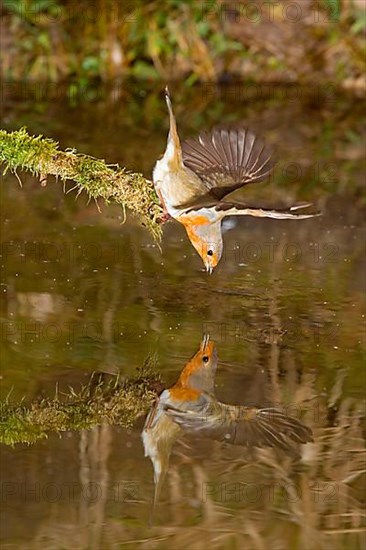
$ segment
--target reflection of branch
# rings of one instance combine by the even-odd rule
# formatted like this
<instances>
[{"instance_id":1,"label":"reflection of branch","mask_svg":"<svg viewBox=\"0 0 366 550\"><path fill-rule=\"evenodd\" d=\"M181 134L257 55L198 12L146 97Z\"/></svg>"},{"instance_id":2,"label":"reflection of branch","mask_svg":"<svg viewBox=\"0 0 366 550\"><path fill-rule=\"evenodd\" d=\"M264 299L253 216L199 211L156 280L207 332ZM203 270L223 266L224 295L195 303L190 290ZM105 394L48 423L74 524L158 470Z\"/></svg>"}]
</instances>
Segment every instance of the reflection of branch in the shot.
<instances>
[{"instance_id":1,"label":"reflection of branch","mask_svg":"<svg viewBox=\"0 0 366 550\"><path fill-rule=\"evenodd\" d=\"M107 384L98 384L94 387L93 375L88 384L77 393L72 389L62 402L58 399L44 399L39 402L31 403L29 407L4 402L0 403L0 443L11 445L22 442L33 443L39 439L47 437L47 432L52 431L60 432L70 430L79 430L96 426L104 423L113 424L118 424L125 427L131 426L133 422L151 406L161 386L158 375L155 375L149 358L135 377L120 384L114 381Z\"/></svg>"},{"instance_id":2,"label":"reflection of branch","mask_svg":"<svg viewBox=\"0 0 366 550\"><path fill-rule=\"evenodd\" d=\"M28 135L25 129L9 133L0 129L0 163L4 163L6 168L17 174L16 169L27 170L40 177L42 186L46 183L47 175L52 175L63 180L74 180L79 193L85 190L89 196L94 199L101 198L108 202L112 201L131 210L133 214L139 217L152 233L157 240L161 238L161 228L157 221L161 212L152 183L138 173L127 172L124 168L110 167L103 161L73 151L67 152L59 151L57 143L50 139Z\"/></svg>"}]
</instances>

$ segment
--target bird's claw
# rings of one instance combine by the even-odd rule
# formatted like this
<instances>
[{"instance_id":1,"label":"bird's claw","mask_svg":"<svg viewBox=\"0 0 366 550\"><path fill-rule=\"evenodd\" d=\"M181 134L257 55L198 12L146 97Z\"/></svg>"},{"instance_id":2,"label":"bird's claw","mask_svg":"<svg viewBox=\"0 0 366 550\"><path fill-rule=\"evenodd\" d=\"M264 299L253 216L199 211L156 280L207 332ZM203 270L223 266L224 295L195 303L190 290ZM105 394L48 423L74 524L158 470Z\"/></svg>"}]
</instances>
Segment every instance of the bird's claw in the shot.
<instances>
[{"instance_id":1,"label":"bird's claw","mask_svg":"<svg viewBox=\"0 0 366 550\"><path fill-rule=\"evenodd\" d=\"M167 212L164 212L161 217L158 218L157 221L159 224L163 224L170 220L171 219L171 215Z\"/></svg>"}]
</instances>

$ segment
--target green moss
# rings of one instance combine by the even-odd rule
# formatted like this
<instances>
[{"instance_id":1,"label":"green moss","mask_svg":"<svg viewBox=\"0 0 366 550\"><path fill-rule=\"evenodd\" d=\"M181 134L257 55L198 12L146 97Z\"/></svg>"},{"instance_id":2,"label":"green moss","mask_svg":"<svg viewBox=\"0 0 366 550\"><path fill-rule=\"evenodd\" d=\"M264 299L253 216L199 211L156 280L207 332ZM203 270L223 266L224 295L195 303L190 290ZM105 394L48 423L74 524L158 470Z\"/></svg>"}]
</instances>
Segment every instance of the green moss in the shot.
<instances>
[{"instance_id":1,"label":"green moss","mask_svg":"<svg viewBox=\"0 0 366 550\"><path fill-rule=\"evenodd\" d=\"M5 172L9 169L13 171L18 168L27 169L36 174L42 172L42 165L48 163L57 152L58 148L58 144L50 139L44 138L40 136L33 137L28 135L24 127L18 131L10 133L0 129L0 148L1 162L6 163Z\"/></svg>"},{"instance_id":2,"label":"green moss","mask_svg":"<svg viewBox=\"0 0 366 550\"><path fill-rule=\"evenodd\" d=\"M129 172L122 168L108 166L104 161L71 151L67 152L59 151L57 143L50 139L39 136L30 136L24 128L10 133L0 129L0 163L5 165L4 173L10 170L15 174L17 169L28 170L33 174L45 176L50 175L55 176L62 181L69 180L74 180L79 191L86 191L91 198L96 199L101 198L107 202L113 201L125 208L126 207L140 219L141 223L149 229L155 239L160 240L162 231L157 219L161 216L161 209L152 183L144 178L142 174Z\"/></svg>"},{"instance_id":3,"label":"green moss","mask_svg":"<svg viewBox=\"0 0 366 550\"><path fill-rule=\"evenodd\" d=\"M54 399L46 398L26 406L22 404L13 404L6 401L0 403L0 443L13 446L18 443L24 443L31 444L42 438L46 438L49 432L61 432L69 430L78 430L91 428L106 422L110 424L128 427L132 425L136 418L148 410L156 396L156 389L162 387L159 378L155 371L149 358L135 377L122 383L118 379L107 383L100 382L96 384L93 375L88 384L76 392L72 389L61 400L57 394Z\"/></svg>"}]
</instances>

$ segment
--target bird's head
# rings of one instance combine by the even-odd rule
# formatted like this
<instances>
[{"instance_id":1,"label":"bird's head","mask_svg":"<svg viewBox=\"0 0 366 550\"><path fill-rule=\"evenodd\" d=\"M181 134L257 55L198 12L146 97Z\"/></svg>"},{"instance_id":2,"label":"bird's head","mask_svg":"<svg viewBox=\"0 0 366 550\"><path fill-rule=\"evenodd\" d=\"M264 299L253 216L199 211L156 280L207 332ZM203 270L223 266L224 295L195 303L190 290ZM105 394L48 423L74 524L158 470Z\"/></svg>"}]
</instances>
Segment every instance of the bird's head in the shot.
<instances>
[{"instance_id":1,"label":"bird's head","mask_svg":"<svg viewBox=\"0 0 366 550\"><path fill-rule=\"evenodd\" d=\"M208 273L212 274L213 270L217 265L221 258L223 250L223 243L221 229L221 221L213 222L215 223L210 222L203 216L195 216L184 222L187 234L192 244L200 256Z\"/></svg>"},{"instance_id":2,"label":"bird's head","mask_svg":"<svg viewBox=\"0 0 366 550\"><path fill-rule=\"evenodd\" d=\"M200 390L213 393L214 381L218 360L217 348L214 342L210 340L207 334L203 339L197 352L187 364L181 373L177 384L182 387Z\"/></svg>"}]
</instances>

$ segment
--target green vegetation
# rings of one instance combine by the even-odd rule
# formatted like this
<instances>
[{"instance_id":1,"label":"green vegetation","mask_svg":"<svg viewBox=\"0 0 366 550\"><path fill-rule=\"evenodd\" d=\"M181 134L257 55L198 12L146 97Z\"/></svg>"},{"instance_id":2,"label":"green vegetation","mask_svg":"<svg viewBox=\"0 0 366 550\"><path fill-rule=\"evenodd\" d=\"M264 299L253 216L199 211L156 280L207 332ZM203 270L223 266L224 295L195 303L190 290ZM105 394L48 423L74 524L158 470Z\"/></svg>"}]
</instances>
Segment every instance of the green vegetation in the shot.
<instances>
[{"instance_id":1,"label":"green vegetation","mask_svg":"<svg viewBox=\"0 0 366 550\"><path fill-rule=\"evenodd\" d=\"M54 399L46 398L27 405L10 403L9 400L0 401L0 442L7 445L14 445L18 443L34 443L41 438L45 438L50 431L60 432L72 430L90 429L103 423L116 424L126 427L130 427L138 416L145 413L151 405L156 395L156 391L161 385L150 357L141 370L132 378L121 383L117 376L115 380L105 383L97 379L96 375L92 375L88 384L77 391L70 387L69 393L63 396L56 395Z\"/></svg>"},{"instance_id":2,"label":"green vegetation","mask_svg":"<svg viewBox=\"0 0 366 550\"><path fill-rule=\"evenodd\" d=\"M40 176L41 184L45 183L47 175L54 175L62 181L73 180L80 193L85 190L90 198L96 199L103 198L107 203L113 201L122 206L128 208L141 219L142 223L151 231L155 238L159 240L161 236L161 228L157 222L161 211L152 183L146 180L141 174L131 173L116 166L108 166L103 160L99 160L83 154L78 154L74 151L64 152L58 150L58 144L50 139L39 136L35 137L29 136L24 128L20 130L9 133L4 130L0 130L0 163L5 163L5 171L10 170L16 174L16 169L28 170L33 174Z\"/></svg>"},{"instance_id":3,"label":"green vegetation","mask_svg":"<svg viewBox=\"0 0 366 550\"><path fill-rule=\"evenodd\" d=\"M308 83L325 79L349 88L357 89L359 83L359 70L364 64L364 45L365 11L361 0L319 0L315 2L295 2L292 8L282 1L258 3L243 1L231 4L215 0L198 1L194 0L132 0L128 2L109 0L71 2L67 0L5 0L3 31L6 48L3 55L2 76L7 81L72 81L79 86L96 79L107 81L126 75L145 80L168 79L184 79L189 86L198 81L214 82L229 78L253 78L256 82L267 81Z\"/></svg>"}]
</instances>

